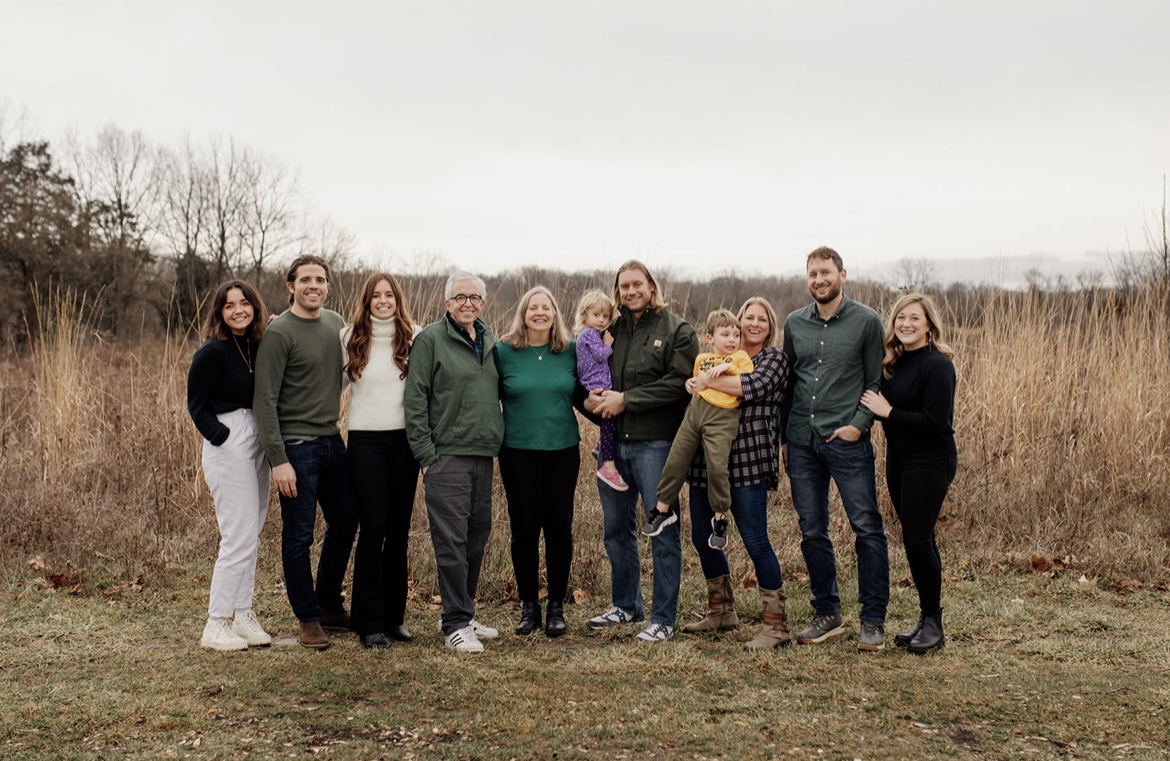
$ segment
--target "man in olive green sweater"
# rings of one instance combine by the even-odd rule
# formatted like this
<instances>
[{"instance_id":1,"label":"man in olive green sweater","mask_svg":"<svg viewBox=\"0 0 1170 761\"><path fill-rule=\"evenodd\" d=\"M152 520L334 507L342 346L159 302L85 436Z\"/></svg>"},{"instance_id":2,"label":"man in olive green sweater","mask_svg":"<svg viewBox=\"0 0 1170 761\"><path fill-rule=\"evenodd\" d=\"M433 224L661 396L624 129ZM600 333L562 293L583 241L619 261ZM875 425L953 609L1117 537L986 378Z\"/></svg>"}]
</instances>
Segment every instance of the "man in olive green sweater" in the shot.
<instances>
[{"instance_id":1,"label":"man in olive green sweater","mask_svg":"<svg viewBox=\"0 0 1170 761\"><path fill-rule=\"evenodd\" d=\"M254 413L282 507L282 563L288 599L300 624L298 639L302 646L322 650L330 645L323 628L346 630L350 620L344 608L341 590L357 528L357 513L348 485L345 445L339 430L342 355L339 333L345 322L339 314L323 307L329 289L330 273L327 263L316 256L302 256L293 262L286 277L292 307L270 325L257 351ZM326 526L319 560L315 590L310 558L318 501Z\"/></svg>"},{"instance_id":2,"label":"man in olive green sweater","mask_svg":"<svg viewBox=\"0 0 1170 761\"><path fill-rule=\"evenodd\" d=\"M496 338L479 316L485 302L485 282L470 273L461 272L451 276L445 284L446 315L417 334L411 349L404 401L407 439L423 473L424 491L442 598L441 628L448 646L460 652L482 652L482 640L498 636L498 631L474 620L474 603L484 551L491 529L491 497L493 460L502 445L504 426L499 400L499 376L491 354Z\"/></svg>"}]
</instances>

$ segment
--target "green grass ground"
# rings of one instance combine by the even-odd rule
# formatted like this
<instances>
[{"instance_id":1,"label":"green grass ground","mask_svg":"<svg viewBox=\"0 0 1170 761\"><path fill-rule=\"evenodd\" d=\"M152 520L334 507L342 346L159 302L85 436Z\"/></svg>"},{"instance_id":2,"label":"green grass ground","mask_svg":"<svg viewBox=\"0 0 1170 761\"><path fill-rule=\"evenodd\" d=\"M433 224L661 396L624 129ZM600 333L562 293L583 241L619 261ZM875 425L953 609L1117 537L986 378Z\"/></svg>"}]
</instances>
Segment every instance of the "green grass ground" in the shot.
<instances>
[{"instance_id":1,"label":"green grass ground","mask_svg":"<svg viewBox=\"0 0 1170 761\"><path fill-rule=\"evenodd\" d=\"M950 583L945 593L948 648L920 658L891 647L876 655L855 652L856 621L848 635L827 643L750 655L740 649L755 624L718 637L680 635L661 645L641 645L631 637L637 629L590 634L583 622L605 604L568 605L571 633L560 640L510 635L516 614L511 605L483 607L479 617L503 631L481 655L458 655L444 648L436 630L437 612L420 606L407 611L416 642L381 652L364 651L353 636L337 636L330 650L314 653L288 644L237 653L216 653L198 647L205 607L205 577L176 573L154 587L128 586L80 597L36 583L8 592L0 651L0 757L7 759L156 757L227 758L676 759L805 758L1170 758L1170 605L1165 592L1140 591L1124 596L1069 577L999 576ZM295 630L279 587L269 579L258 595L257 610L273 634L287 641ZM914 590L894 588L888 636L914 616ZM790 614L798 625L808 619L807 589L790 582ZM758 599L748 590L738 604L745 620L758 616ZM701 606L691 578L684 581L686 614Z\"/></svg>"}]
</instances>

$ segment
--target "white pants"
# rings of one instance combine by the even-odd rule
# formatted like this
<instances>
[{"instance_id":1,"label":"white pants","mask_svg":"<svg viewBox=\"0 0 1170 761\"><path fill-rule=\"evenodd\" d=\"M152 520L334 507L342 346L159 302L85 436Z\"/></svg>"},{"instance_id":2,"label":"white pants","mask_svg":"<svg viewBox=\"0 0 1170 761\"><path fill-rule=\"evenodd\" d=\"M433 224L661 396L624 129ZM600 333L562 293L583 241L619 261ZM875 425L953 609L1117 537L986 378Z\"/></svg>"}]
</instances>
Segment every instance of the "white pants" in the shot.
<instances>
[{"instance_id":1,"label":"white pants","mask_svg":"<svg viewBox=\"0 0 1170 761\"><path fill-rule=\"evenodd\" d=\"M237 610L251 608L260 536L268 511L270 470L265 458L252 410L240 409L216 416L231 431L228 438L220 447L204 441L202 463L205 479L213 497L221 539L210 590L209 616L228 618Z\"/></svg>"}]
</instances>

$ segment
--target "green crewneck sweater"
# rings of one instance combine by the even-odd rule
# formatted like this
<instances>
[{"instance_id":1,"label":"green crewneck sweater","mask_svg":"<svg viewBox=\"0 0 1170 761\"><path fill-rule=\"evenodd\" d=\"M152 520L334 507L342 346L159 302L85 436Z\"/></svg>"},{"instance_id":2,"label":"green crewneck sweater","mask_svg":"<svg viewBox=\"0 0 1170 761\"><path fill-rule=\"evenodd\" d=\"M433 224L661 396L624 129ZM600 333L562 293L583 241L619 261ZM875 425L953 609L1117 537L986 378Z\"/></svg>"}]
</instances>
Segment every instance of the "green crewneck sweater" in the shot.
<instances>
[{"instance_id":1,"label":"green crewneck sweater","mask_svg":"<svg viewBox=\"0 0 1170 761\"><path fill-rule=\"evenodd\" d=\"M284 445L285 440L318 438L339 434L340 398L342 383L342 348L338 334L346 322L337 312L323 309L317 319L300 318L289 311L284 313L269 326L259 347L255 367L254 413L270 467L288 463Z\"/></svg>"},{"instance_id":2,"label":"green crewneck sweater","mask_svg":"<svg viewBox=\"0 0 1170 761\"><path fill-rule=\"evenodd\" d=\"M577 387L576 364L576 342L570 342L569 348L555 355L547 345L516 350L506 343L497 343L495 349L496 364L499 372L504 421L504 446L516 449L555 451L575 446L580 440L579 424L573 411L572 398Z\"/></svg>"}]
</instances>

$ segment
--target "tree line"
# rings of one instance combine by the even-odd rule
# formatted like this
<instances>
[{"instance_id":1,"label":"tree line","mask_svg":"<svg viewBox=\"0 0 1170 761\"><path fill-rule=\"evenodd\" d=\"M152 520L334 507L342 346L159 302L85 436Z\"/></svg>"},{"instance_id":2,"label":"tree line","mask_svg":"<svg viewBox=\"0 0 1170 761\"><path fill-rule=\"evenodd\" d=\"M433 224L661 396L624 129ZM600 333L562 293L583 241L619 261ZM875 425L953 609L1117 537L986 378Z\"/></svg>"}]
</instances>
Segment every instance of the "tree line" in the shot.
<instances>
[{"instance_id":1,"label":"tree line","mask_svg":"<svg viewBox=\"0 0 1170 761\"><path fill-rule=\"evenodd\" d=\"M280 309L286 301L282 265L299 254L312 253L331 261L337 276L330 307L344 311L366 268L356 262L354 236L314 210L296 172L280 161L228 137L187 142L177 147L152 144L142 133L108 125L90 140L69 134L56 145L41 139L21 139L0 105L0 336L7 347L24 345L50 311L41 308L54 294L67 293L85 310L86 323L101 335L132 340L167 332L190 333L197 327L205 297L221 281L236 276L255 283L271 308ZM655 271L673 308L693 323L700 323L710 308L737 306L749 296L764 295L782 315L808 300L802 277L745 276L732 270L705 279L685 279L669 271ZM1026 293L1010 296L1061 300L1063 293L1102 299L1112 304L1138 289L1155 283L1164 293L1170 262L1165 202L1147 231L1150 256L1124 259L1112 285L1046 279L1043 272L1032 273ZM954 283L944 289L934 282L932 265L925 260L905 259L879 282L850 281L849 295L880 309L901 290L912 288L937 294L960 325L976 322L983 306L1004 295L998 287ZM485 317L502 330L518 297L533 284L549 285L570 311L578 294L591 287L611 288L613 272L567 272L526 267L487 277L490 301ZM419 319L433 319L441 309L441 285L452 266L442 255L421 254L397 275L414 298ZM799 267L798 251L786 268Z\"/></svg>"}]
</instances>

